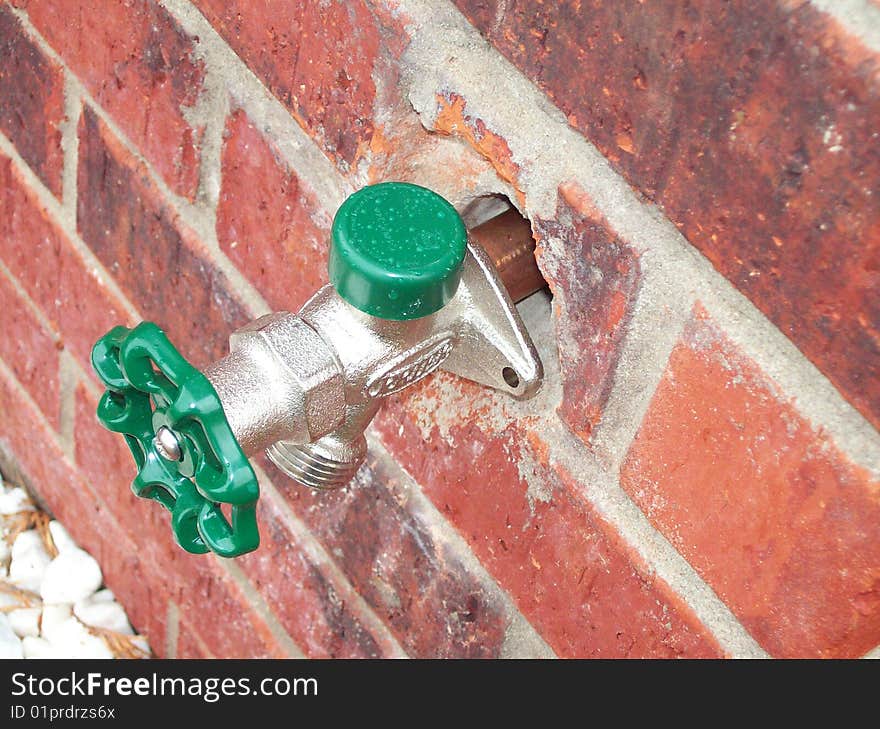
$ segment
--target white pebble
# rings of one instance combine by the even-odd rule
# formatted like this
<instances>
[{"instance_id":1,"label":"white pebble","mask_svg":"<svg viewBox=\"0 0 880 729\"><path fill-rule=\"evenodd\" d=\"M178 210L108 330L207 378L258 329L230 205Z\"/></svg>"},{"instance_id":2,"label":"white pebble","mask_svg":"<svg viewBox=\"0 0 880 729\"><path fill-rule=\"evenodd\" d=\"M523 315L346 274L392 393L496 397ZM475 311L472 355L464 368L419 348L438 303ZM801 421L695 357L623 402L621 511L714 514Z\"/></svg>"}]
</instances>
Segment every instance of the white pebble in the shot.
<instances>
[{"instance_id":1,"label":"white pebble","mask_svg":"<svg viewBox=\"0 0 880 729\"><path fill-rule=\"evenodd\" d=\"M84 623L91 626L105 629L128 635L134 634L123 607L115 601L113 594L110 590L102 590L93 595L77 602L74 606L74 614Z\"/></svg>"},{"instance_id":2,"label":"white pebble","mask_svg":"<svg viewBox=\"0 0 880 729\"><path fill-rule=\"evenodd\" d=\"M0 659L8 659L23 658L23 651L21 641L12 628L6 615L0 612Z\"/></svg>"},{"instance_id":3,"label":"white pebble","mask_svg":"<svg viewBox=\"0 0 880 729\"><path fill-rule=\"evenodd\" d=\"M105 642L99 637L91 634L86 627L75 618L71 617L60 626L55 637L49 641L59 657L75 659L108 659L113 658L113 654Z\"/></svg>"},{"instance_id":4,"label":"white pebble","mask_svg":"<svg viewBox=\"0 0 880 729\"><path fill-rule=\"evenodd\" d=\"M44 605L43 610L41 628L42 637L52 642L60 638L67 621L71 616L71 607L68 603L59 605Z\"/></svg>"},{"instance_id":5,"label":"white pebble","mask_svg":"<svg viewBox=\"0 0 880 729\"><path fill-rule=\"evenodd\" d=\"M39 590L45 603L73 603L94 593L100 586L103 580L100 567L93 557L83 550L76 548L58 554L46 568Z\"/></svg>"},{"instance_id":6,"label":"white pebble","mask_svg":"<svg viewBox=\"0 0 880 729\"><path fill-rule=\"evenodd\" d=\"M12 546L9 573L10 581L21 588L37 592L40 588L46 569L51 560L37 531L29 530L21 533L17 536Z\"/></svg>"},{"instance_id":7,"label":"white pebble","mask_svg":"<svg viewBox=\"0 0 880 729\"><path fill-rule=\"evenodd\" d=\"M42 607L32 607L30 608L22 608L12 611L7 614L10 624L15 633L21 638L28 636L36 637L40 635L40 628L39 626Z\"/></svg>"},{"instance_id":8,"label":"white pebble","mask_svg":"<svg viewBox=\"0 0 880 729\"><path fill-rule=\"evenodd\" d=\"M59 553L79 548L70 535L65 527L57 520L49 521L48 527L56 547Z\"/></svg>"},{"instance_id":9,"label":"white pebble","mask_svg":"<svg viewBox=\"0 0 880 729\"><path fill-rule=\"evenodd\" d=\"M0 488L0 514L5 515L10 515L25 511L34 511L35 509L26 492L21 487L15 487L10 489Z\"/></svg>"},{"instance_id":10,"label":"white pebble","mask_svg":"<svg viewBox=\"0 0 880 729\"><path fill-rule=\"evenodd\" d=\"M27 636L22 639L22 643L24 658L29 659L50 659L61 658L50 642L43 638Z\"/></svg>"}]
</instances>

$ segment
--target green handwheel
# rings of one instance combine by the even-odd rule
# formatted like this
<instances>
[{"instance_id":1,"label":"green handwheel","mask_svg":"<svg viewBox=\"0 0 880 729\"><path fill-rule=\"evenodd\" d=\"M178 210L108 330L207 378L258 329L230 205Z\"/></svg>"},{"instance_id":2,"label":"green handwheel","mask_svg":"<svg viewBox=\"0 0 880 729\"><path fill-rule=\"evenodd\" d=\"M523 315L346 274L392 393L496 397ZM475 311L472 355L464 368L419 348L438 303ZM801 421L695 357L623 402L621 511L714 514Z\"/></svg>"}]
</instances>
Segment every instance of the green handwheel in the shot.
<instances>
[{"instance_id":1,"label":"green handwheel","mask_svg":"<svg viewBox=\"0 0 880 729\"><path fill-rule=\"evenodd\" d=\"M156 501L169 511L175 540L186 551L197 554L210 551L229 558L255 550L260 544L255 511L260 489L253 469L232 433L218 396L210 381L181 355L158 326L146 321L131 329L118 325L97 341L92 351L92 365L107 389L99 403L97 417L108 430L123 434L138 469L131 488L137 496ZM228 505L230 519L223 513L223 505Z\"/></svg>"}]
</instances>

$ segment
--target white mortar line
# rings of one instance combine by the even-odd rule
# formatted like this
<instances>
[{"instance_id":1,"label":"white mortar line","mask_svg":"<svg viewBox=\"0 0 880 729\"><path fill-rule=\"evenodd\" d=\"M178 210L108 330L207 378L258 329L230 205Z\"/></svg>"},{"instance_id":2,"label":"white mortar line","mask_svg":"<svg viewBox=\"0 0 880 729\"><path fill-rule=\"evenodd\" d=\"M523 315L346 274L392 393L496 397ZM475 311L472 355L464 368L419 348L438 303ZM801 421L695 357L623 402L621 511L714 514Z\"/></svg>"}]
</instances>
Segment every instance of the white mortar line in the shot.
<instances>
[{"instance_id":1,"label":"white mortar line","mask_svg":"<svg viewBox=\"0 0 880 729\"><path fill-rule=\"evenodd\" d=\"M376 639L383 649L389 651L389 657L398 658L408 657L405 651L391 631L355 588L335 561L301 519L294 513L286 499L280 494L266 473L257 464L252 464L259 481L261 489L261 498L270 499L284 519L285 523L297 541L299 549L305 554L312 563L320 567L327 580L346 605L352 608L355 616Z\"/></svg>"},{"instance_id":2,"label":"white mortar line","mask_svg":"<svg viewBox=\"0 0 880 729\"><path fill-rule=\"evenodd\" d=\"M96 283L108 289L119 302L124 314L137 321L141 317L95 255L81 239L75 229L70 229L66 223L65 210L48 188L40 180L21 157L13 144L0 133L0 152L11 159L17 171L24 180L29 192L36 197L38 204L48 211L62 235L69 239L72 246L83 258L90 274L95 277Z\"/></svg>"},{"instance_id":3,"label":"white mortar line","mask_svg":"<svg viewBox=\"0 0 880 729\"><path fill-rule=\"evenodd\" d=\"M723 649L733 657L748 658L766 658L767 654L743 626L731 610L689 563L653 525L620 485L619 480L595 461L584 456L582 443L557 421L549 420L543 424L543 434L556 445L550 452L550 460L559 464L574 478L584 496L637 553L651 571L668 584L685 602L716 639Z\"/></svg>"},{"instance_id":4,"label":"white mortar line","mask_svg":"<svg viewBox=\"0 0 880 729\"><path fill-rule=\"evenodd\" d=\"M72 462L76 460L75 447L76 397L77 386L82 376L82 371L78 363L68 350L60 351L59 362L59 391L60 405L59 442L62 449Z\"/></svg>"},{"instance_id":5,"label":"white mortar line","mask_svg":"<svg viewBox=\"0 0 880 729\"><path fill-rule=\"evenodd\" d=\"M62 207L65 212L64 224L72 230L76 230L77 200L78 150L79 146L78 128L82 107L81 87L71 72L65 66L64 75L64 105L65 119L60 128L62 133L61 144L63 152L62 193Z\"/></svg>"},{"instance_id":6,"label":"white mortar line","mask_svg":"<svg viewBox=\"0 0 880 729\"><path fill-rule=\"evenodd\" d=\"M282 157L308 185L322 208L334 212L353 189L331 162L291 115L288 109L269 91L197 9L188 0L160 0L161 4L189 35L199 37L196 53L223 81L227 89L265 136L272 141Z\"/></svg>"},{"instance_id":7,"label":"white mortar line","mask_svg":"<svg viewBox=\"0 0 880 729\"><path fill-rule=\"evenodd\" d=\"M548 305L536 297L531 297L519 305L519 310L529 331L540 333L535 342L545 367L545 386L533 401L513 401L501 395L495 395L505 416L514 419L537 417L539 423L528 427L554 446L548 451L551 465L558 464L575 481L582 496L596 511L630 545L649 571L665 582L671 590L679 595L727 653L734 657L767 657L766 653L745 629L730 609L689 563L650 521L620 485L616 468L609 468L605 460L605 455L585 448L583 442L568 429L556 415L551 404L561 398L561 378L557 353L551 336L540 336L552 325L543 309ZM663 345L659 345L651 356L662 356ZM537 498L553 498L549 495L536 494Z\"/></svg>"},{"instance_id":8,"label":"white mortar line","mask_svg":"<svg viewBox=\"0 0 880 729\"><path fill-rule=\"evenodd\" d=\"M177 651L179 636L179 607L175 602L169 599L167 604L166 619L165 650L165 657L169 659L173 659L177 657Z\"/></svg>"},{"instance_id":9,"label":"white mortar line","mask_svg":"<svg viewBox=\"0 0 880 729\"><path fill-rule=\"evenodd\" d=\"M614 380L598 426L593 430L590 440L594 454L603 461L611 472L617 471L638 431L662 378L670 356L691 316L695 297L694 289L683 288L676 293L670 291L663 269L654 265L654 256L646 255L640 260L641 278L639 289L632 301L625 333L621 340L617 365L612 374Z\"/></svg>"},{"instance_id":10,"label":"white mortar line","mask_svg":"<svg viewBox=\"0 0 880 729\"><path fill-rule=\"evenodd\" d=\"M69 374L66 364L71 355L64 350L57 352L56 369L58 384L59 406L59 425L58 429L60 445L63 451L72 457L73 453L72 428L75 404L68 396L66 387ZM59 332L41 309L36 304L13 273L9 269L0 259L0 276L12 286L18 297L56 344L62 341Z\"/></svg>"},{"instance_id":11,"label":"white mortar line","mask_svg":"<svg viewBox=\"0 0 880 729\"><path fill-rule=\"evenodd\" d=\"M306 658L305 654L280 623L277 617L267 604L262 596L253 585L237 563L232 559L225 559L216 555L212 555L215 561L226 571L230 578L241 590L253 610L266 624L272 636L289 658Z\"/></svg>"},{"instance_id":12,"label":"white mortar line","mask_svg":"<svg viewBox=\"0 0 880 729\"><path fill-rule=\"evenodd\" d=\"M880 646L877 646L865 654L862 658L865 659L880 659Z\"/></svg>"},{"instance_id":13,"label":"white mortar line","mask_svg":"<svg viewBox=\"0 0 880 729\"><path fill-rule=\"evenodd\" d=\"M417 517L438 547L448 547L455 559L465 567L467 574L474 577L503 607L507 621L505 645L501 648L508 653L501 657L534 658L556 658L554 652L520 611L510 595L502 589L475 555L465 540L440 512L434 504L424 493L417 481L389 453L372 427L366 433L370 451L400 482L391 489L396 498L404 502L408 511Z\"/></svg>"},{"instance_id":14,"label":"white mortar line","mask_svg":"<svg viewBox=\"0 0 880 729\"><path fill-rule=\"evenodd\" d=\"M107 127L130 155L147 170L150 179L169 208L211 253L211 261L227 279L233 292L257 316L271 311L259 292L229 260L217 243L215 224L216 209L211 206L212 188L219 180L219 172L209 171L207 182L201 170L199 191L195 204L172 190L150 162L122 131L113 119L93 97L86 87L68 71L65 98L67 103L84 102ZM23 9L14 11L40 50L57 63L64 64L64 59L59 56L31 23ZM209 88L206 92L207 98L203 104L181 109L185 116L202 123L207 109L223 109L225 102L217 96L216 91ZM77 231L75 201L71 210L66 199L68 190L65 186L65 202L56 218L64 223L63 227L73 236ZM75 189L78 159L72 155L78 148L78 140L75 146L69 144L70 150L65 149L65 181ZM212 149L210 140L208 146L208 165L216 161L220 151ZM206 134L216 132L213 123L206 127ZM73 129L71 133L75 135L77 130Z\"/></svg>"},{"instance_id":15,"label":"white mortar line","mask_svg":"<svg viewBox=\"0 0 880 729\"><path fill-rule=\"evenodd\" d=\"M0 259L0 274L12 287L25 306L38 321L43 329L48 333L55 342L61 341L61 337L55 326L33 300L20 282L16 277L8 268L4 262Z\"/></svg>"},{"instance_id":16,"label":"white mortar line","mask_svg":"<svg viewBox=\"0 0 880 729\"><path fill-rule=\"evenodd\" d=\"M831 385L816 367L740 292L711 265L652 204L643 201L592 144L568 124L560 111L527 79L486 42L456 9L447 3L439 4L421 0L394 0L402 16L413 19L408 28L413 40L401 60L410 100L430 130L438 109L437 94L455 92L467 101L467 113L482 120L489 129L504 138L521 170L520 183L525 191L529 216L555 218L558 186L573 180L585 191L612 229L640 255L644 270L651 268L661 297L654 305L675 309L681 296L697 298L731 330L732 339L746 350L789 398L797 398L800 409L816 430L826 430L840 448L854 462L880 475L880 433ZM636 414L626 405L621 412L608 411L607 418L622 424ZM607 444L617 436L624 440L633 432L630 426L615 435L609 428L602 432ZM628 392L613 396L611 406L626 404ZM641 297L644 306L650 305L643 290ZM632 381L624 377L620 384L629 386ZM657 359L644 365L657 368Z\"/></svg>"},{"instance_id":17,"label":"white mortar line","mask_svg":"<svg viewBox=\"0 0 880 729\"><path fill-rule=\"evenodd\" d=\"M869 0L808 0L811 5L835 19L851 34L860 39L865 46L872 51L880 53L880 8Z\"/></svg>"}]
</instances>

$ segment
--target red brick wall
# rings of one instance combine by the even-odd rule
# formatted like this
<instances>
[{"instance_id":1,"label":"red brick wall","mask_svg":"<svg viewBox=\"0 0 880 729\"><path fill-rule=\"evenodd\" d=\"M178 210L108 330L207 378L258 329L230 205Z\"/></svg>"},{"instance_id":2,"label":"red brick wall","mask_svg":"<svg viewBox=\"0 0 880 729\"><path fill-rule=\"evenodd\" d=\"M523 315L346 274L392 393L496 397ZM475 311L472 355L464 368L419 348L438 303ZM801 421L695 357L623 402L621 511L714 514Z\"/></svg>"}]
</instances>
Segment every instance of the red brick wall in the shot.
<instances>
[{"instance_id":1,"label":"red brick wall","mask_svg":"<svg viewBox=\"0 0 880 729\"><path fill-rule=\"evenodd\" d=\"M0 466L31 487L101 561L109 583L160 656L861 656L880 646L880 321L880 9L866 0L840 14L828 2L541 2L537 0L380 0L254 3L207 0L6 0L0 14ZM369 433L370 456L355 485L336 493L314 493L289 481L260 458L262 548L235 562L187 555L174 547L165 513L129 493L130 455L93 417L99 389L87 363L91 343L112 325L153 318L199 366L223 354L230 329L269 309L295 309L325 280L327 234L334 210L353 189L385 178L410 180L436 188L466 212L479 197L505 195L530 219L552 298L539 295L521 307L548 369L543 393L523 404L442 373L391 400Z\"/></svg>"}]
</instances>

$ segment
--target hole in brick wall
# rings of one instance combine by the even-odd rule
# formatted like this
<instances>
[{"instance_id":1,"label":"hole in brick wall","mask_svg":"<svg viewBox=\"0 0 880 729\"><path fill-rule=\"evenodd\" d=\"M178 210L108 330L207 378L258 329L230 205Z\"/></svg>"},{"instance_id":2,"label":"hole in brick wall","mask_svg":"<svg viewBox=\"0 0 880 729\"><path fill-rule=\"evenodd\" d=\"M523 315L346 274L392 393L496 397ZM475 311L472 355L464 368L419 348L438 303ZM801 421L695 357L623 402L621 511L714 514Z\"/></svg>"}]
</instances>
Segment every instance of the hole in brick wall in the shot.
<instances>
[{"instance_id":1,"label":"hole in brick wall","mask_svg":"<svg viewBox=\"0 0 880 729\"><path fill-rule=\"evenodd\" d=\"M493 261L512 299L517 302L547 287L535 260L535 242L530 221L519 213L505 195L489 195L473 199L462 211L462 216L469 228L471 238L480 244Z\"/></svg>"},{"instance_id":2,"label":"hole in brick wall","mask_svg":"<svg viewBox=\"0 0 880 729\"><path fill-rule=\"evenodd\" d=\"M511 210L517 210L510 200L505 194L497 194L485 195L474 198L463 207L461 215L466 225L469 229L475 228L488 221Z\"/></svg>"}]
</instances>

